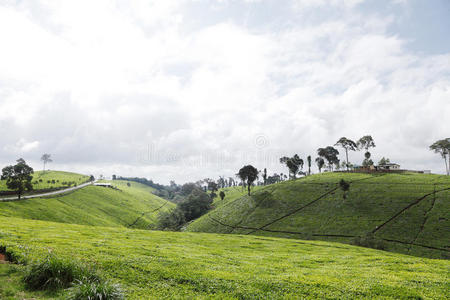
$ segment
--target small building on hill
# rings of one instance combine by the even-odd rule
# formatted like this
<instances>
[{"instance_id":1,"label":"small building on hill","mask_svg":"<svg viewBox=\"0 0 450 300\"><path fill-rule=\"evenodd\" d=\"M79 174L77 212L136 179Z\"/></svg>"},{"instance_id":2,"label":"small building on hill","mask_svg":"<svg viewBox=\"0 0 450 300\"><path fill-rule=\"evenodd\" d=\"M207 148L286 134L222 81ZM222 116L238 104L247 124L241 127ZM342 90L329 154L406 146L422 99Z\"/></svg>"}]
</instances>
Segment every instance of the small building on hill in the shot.
<instances>
[{"instance_id":1,"label":"small building on hill","mask_svg":"<svg viewBox=\"0 0 450 300\"><path fill-rule=\"evenodd\" d=\"M395 163L384 163L386 164L381 164L377 166L377 169L380 170L400 170L400 165Z\"/></svg>"},{"instance_id":2,"label":"small building on hill","mask_svg":"<svg viewBox=\"0 0 450 300\"><path fill-rule=\"evenodd\" d=\"M112 187L111 183L94 183L95 186L108 187Z\"/></svg>"}]
</instances>

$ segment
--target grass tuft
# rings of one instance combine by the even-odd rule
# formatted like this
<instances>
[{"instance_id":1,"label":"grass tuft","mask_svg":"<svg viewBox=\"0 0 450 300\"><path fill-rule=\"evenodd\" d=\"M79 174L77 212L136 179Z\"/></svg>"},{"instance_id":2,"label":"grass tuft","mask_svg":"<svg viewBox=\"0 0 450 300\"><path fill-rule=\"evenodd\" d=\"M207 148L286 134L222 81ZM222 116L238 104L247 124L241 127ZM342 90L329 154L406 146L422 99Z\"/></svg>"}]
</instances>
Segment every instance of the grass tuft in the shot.
<instances>
[{"instance_id":1,"label":"grass tuft","mask_svg":"<svg viewBox=\"0 0 450 300\"><path fill-rule=\"evenodd\" d=\"M31 290L55 290L70 287L72 283L83 278L88 278L91 280L100 280L97 274L80 263L71 261L66 259L62 259L50 254L43 260L33 264L29 267L23 279L26 287Z\"/></svg>"},{"instance_id":2,"label":"grass tuft","mask_svg":"<svg viewBox=\"0 0 450 300\"><path fill-rule=\"evenodd\" d=\"M124 294L120 286L120 285L113 283L109 281L103 281L91 280L88 278L83 278L83 280L78 280L75 284L71 289L69 296L69 300L83 300L87 299L92 300L119 300L124 299Z\"/></svg>"}]
</instances>

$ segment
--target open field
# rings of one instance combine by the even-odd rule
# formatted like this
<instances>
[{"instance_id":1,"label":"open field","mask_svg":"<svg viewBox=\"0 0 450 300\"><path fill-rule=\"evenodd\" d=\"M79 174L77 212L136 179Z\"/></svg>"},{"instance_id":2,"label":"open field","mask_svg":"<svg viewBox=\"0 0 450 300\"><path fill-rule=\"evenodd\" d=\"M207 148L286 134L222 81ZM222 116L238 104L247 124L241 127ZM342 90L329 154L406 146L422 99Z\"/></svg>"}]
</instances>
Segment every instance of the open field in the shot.
<instances>
[{"instance_id":1,"label":"open field","mask_svg":"<svg viewBox=\"0 0 450 300\"><path fill-rule=\"evenodd\" d=\"M369 299L378 298L389 299L414 298L445 299L449 292L449 261L420 258L331 242L298 240L267 237L194 233L163 232L86 226L0 217L0 243L27 261L45 256L50 248L55 255L89 262L98 266L108 278L113 278L125 288L129 299L186 298L217 298L240 299L271 298L365 298Z\"/></svg>"},{"instance_id":2,"label":"open field","mask_svg":"<svg viewBox=\"0 0 450 300\"><path fill-rule=\"evenodd\" d=\"M175 205L157 196L152 193L153 188L137 183L131 182L129 188L126 181L117 181L112 182L117 189L113 189L105 187L89 186L71 193L48 198L38 198L13 202L0 202L0 216L8 216L68 223L103 226L124 226L138 228L152 228L155 224L158 213L172 208Z\"/></svg>"},{"instance_id":3,"label":"open field","mask_svg":"<svg viewBox=\"0 0 450 300\"><path fill-rule=\"evenodd\" d=\"M32 179L33 189L36 190L49 189L65 187L69 186L69 182L73 186L74 184L77 185L87 182L89 180L89 176L70 172L58 171L35 171L33 175L33 181ZM6 185L6 180L0 180L0 191L5 191L9 190Z\"/></svg>"},{"instance_id":4,"label":"open field","mask_svg":"<svg viewBox=\"0 0 450 300\"><path fill-rule=\"evenodd\" d=\"M450 178L446 176L413 173L376 175L349 173L325 173L267 186L257 190L250 196L234 197L238 193L233 194L214 210L194 221L187 227L187 231L248 234L307 239L316 239L352 243L358 238L373 234L375 240L381 240L379 246L388 250L426 257L450 258L450 220L448 214L450 210ZM351 182L350 190L345 200L338 183L341 178Z\"/></svg>"}]
</instances>

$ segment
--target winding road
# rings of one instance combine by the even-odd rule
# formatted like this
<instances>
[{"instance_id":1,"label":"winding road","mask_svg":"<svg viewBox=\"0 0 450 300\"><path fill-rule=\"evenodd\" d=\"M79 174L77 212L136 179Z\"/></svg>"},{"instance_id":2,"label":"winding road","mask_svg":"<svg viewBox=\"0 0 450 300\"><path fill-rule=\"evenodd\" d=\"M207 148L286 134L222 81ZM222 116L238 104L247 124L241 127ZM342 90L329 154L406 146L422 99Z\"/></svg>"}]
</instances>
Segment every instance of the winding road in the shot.
<instances>
[{"instance_id":1,"label":"winding road","mask_svg":"<svg viewBox=\"0 0 450 300\"><path fill-rule=\"evenodd\" d=\"M77 190L93 184L95 181L91 182L89 182L72 187L55 191L39 194L30 195L26 195L21 197L20 200L35 198L50 196L61 194ZM15 196L14 197L0 198L0 202L17 201L19 201L19 197Z\"/></svg>"}]
</instances>

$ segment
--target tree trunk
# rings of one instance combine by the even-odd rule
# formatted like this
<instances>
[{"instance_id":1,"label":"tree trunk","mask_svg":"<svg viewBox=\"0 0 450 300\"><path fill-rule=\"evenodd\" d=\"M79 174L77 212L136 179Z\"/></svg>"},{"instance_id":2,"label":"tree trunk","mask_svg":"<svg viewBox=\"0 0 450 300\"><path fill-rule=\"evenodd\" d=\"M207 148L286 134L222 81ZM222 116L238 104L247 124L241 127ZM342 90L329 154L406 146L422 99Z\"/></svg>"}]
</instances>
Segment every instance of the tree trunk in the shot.
<instances>
[{"instance_id":1,"label":"tree trunk","mask_svg":"<svg viewBox=\"0 0 450 300\"><path fill-rule=\"evenodd\" d=\"M348 150L349 149L345 148L346 152L346 163L347 161L346 165L347 173L349 170L348 164L349 166L348 157Z\"/></svg>"},{"instance_id":2,"label":"tree trunk","mask_svg":"<svg viewBox=\"0 0 450 300\"><path fill-rule=\"evenodd\" d=\"M445 155L444 156L444 160L446 168L446 171L447 175L450 175L449 169L450 161L450 154L449 157L449 164L448 164L447 163L447 159Z\"/></svg>"},{"instance_id":3,"label":"tree trunk","mask_svg":"<svg viewBox=\"0 0 450 300\"><path fill-rule=\"evenodd\" d=\"M250 192L251 188L250 187L250 183L247 183L248 187L248 194L250 197Z\"/></svg>"}]
</instances>

